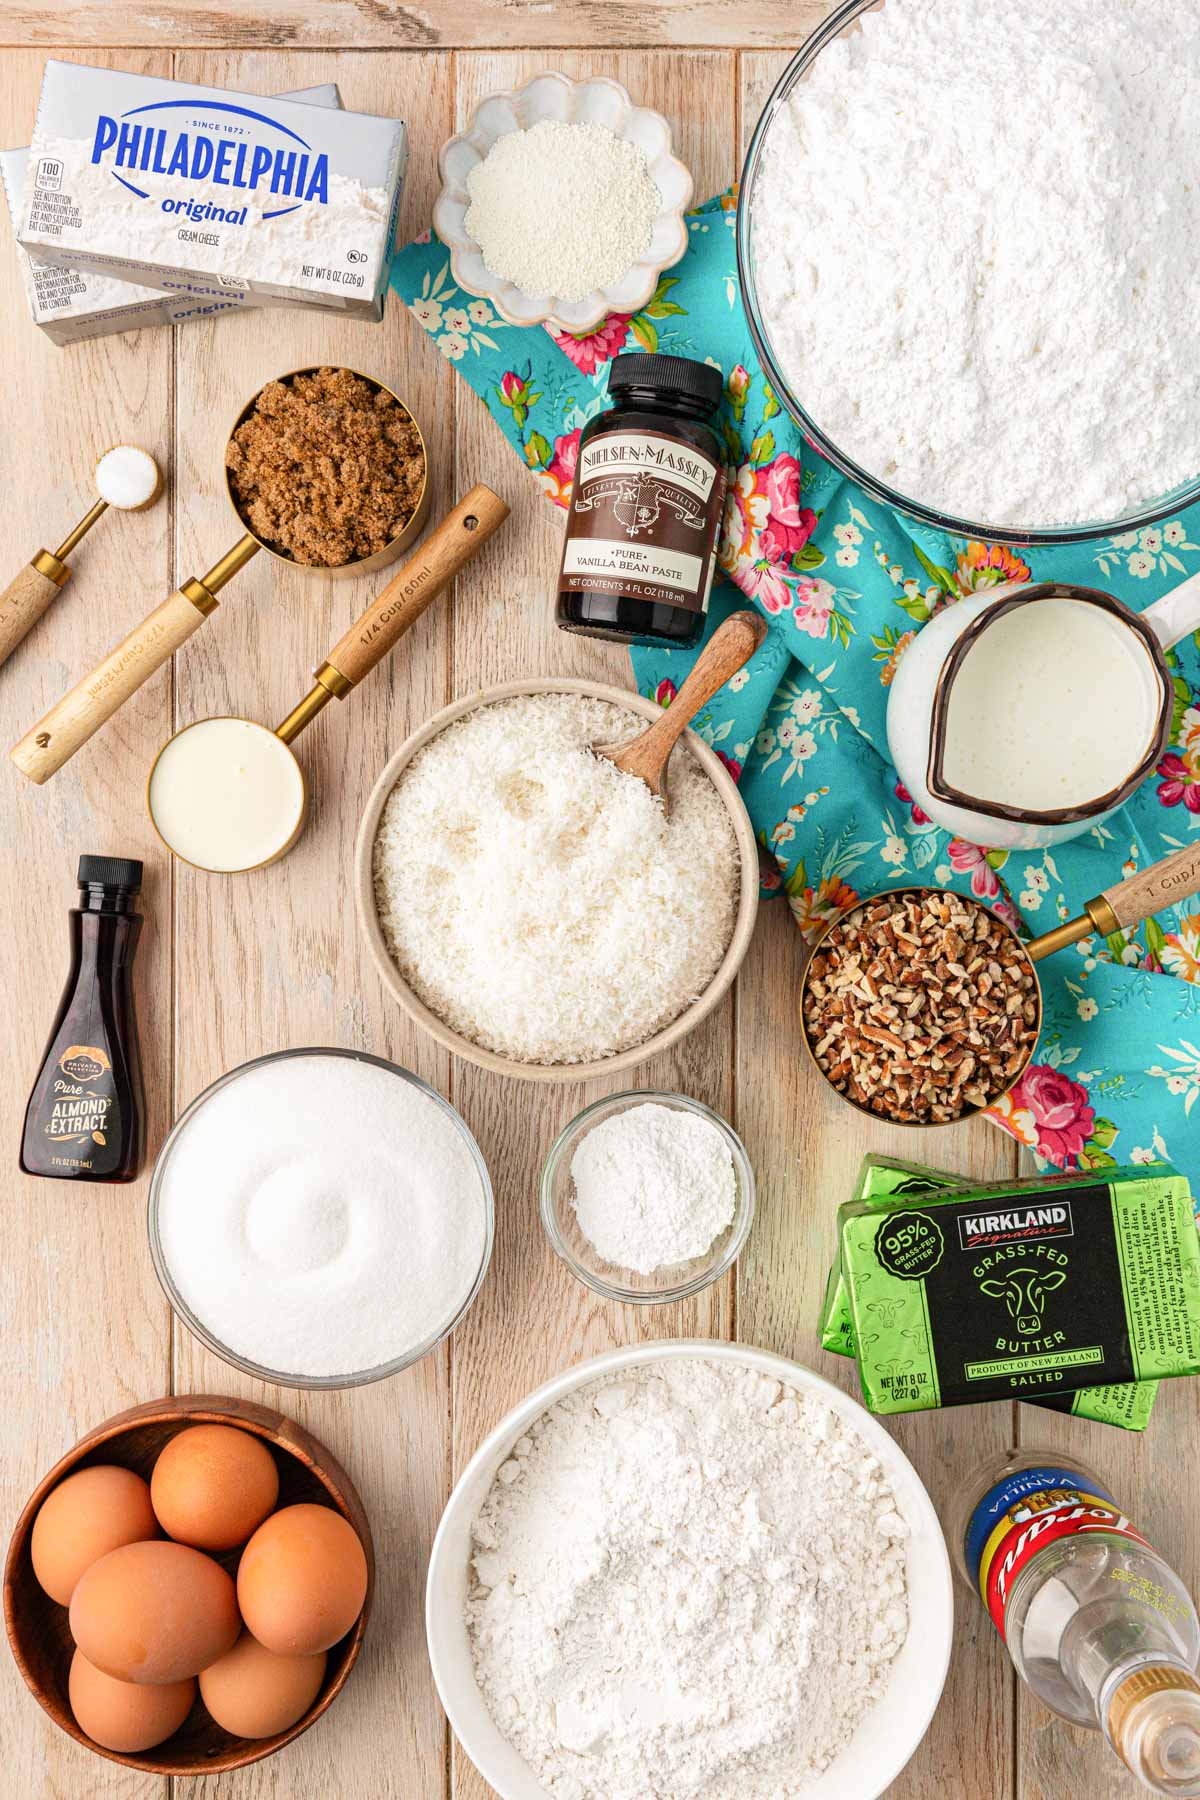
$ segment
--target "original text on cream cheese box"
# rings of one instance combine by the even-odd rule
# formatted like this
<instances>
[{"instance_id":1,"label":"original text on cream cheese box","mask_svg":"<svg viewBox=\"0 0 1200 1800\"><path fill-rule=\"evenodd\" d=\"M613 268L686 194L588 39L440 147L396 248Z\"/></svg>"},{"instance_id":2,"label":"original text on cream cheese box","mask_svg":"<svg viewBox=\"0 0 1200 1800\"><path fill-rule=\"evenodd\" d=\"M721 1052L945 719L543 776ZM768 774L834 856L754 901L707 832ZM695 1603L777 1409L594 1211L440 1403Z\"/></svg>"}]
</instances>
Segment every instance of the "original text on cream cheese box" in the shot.
<instances>
[{"instance_id":1,"label":"original text on cream cheese box","mask_svg":"<svg viewBox=\"0 0 1200 1800\"><path fill-rule=\"evenodd\" d=\"M46 66L25 184L19 242L41 261L96 272L159 289L187 288L216 300L247 293L266 303L304 304L378 318L405 164L406 132L400 121L49 60Z\"/></svg>"},{"instance_id":2,"label":"original text on cream cheese box","mask_svg":"<svg viewBox=\"0 0 1200 1800\"><path fill-rule=\"evenodd\" d=\"M253 295L232 292L218 300L180 284L175 293L139 285L107 275L43 262L16 245L16 253L33 319L51 341L59 346L136 329L164 326L235 312L258 303ZM28 147L0 150L0 180L15 229L20 221L24 186L30 155ZM340 91L333 82L280 95L311 106L341 107Z\"/></svg>"}]
</instances>

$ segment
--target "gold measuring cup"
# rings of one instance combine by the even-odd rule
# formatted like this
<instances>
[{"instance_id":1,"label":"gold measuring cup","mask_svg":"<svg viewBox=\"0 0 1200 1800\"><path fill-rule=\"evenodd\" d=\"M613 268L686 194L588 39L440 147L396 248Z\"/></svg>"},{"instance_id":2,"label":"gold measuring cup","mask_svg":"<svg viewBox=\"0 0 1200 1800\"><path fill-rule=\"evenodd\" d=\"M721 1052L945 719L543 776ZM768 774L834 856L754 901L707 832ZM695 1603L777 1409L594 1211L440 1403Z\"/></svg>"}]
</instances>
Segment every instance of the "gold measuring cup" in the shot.
<instances>
[{"instance_id":1,"label":"gold measuring cup","mask_svg":"<svg viewBox=\"0 0 1200 1800\"><path fill-rule=\"evenodd\" d=\"M40 785L57 772L194 633L218 606L217 593L262 549L287 564L314 574L332 576L357 575L387 566L418 536L427 515L429 503L428 457L422 436L421 445L426 470L419 500L412 517L388 544L368 558L332 568L304 564L257 537L238 508L226 474L227 493L244 531L242 537L200 578L190 577L103 658L101 662L53 706L10 751L11 762L32 781ZM375 390L389 394L416 425L414 414L391 388L365 373L359 377ZM238 412L230 437L253 410L263 390L259 388ZM332 365L316 364L272 379L285 382Z\"/></svg>"},{"instance_id":2,"label":"gold measuring cup","mask_svg":"<svg viewBox=\"0 0 1200 1800\"><path fill-rule=\"evenodd\" d=\"M1094 933L1107 937L1130 929L1147 917L1200 891L1200 847L1187 846L1086 901L1082 915L1065 921L1026 943L1003 919L997 920L1018 945L1033 977L1037 1011L1034 1033L1021 1065L1003 1090L990 1098L987 1106L994 1106L1019 1083L1035 1054L1043 1022L1045 1000L1035 964ZM952 1120L904 1120L872 1109L840 1090L818 1063L805 1019L809 976L815 957L833 928L858 912L905 895L922 896L946 891L933 886L914 885L868 896L827 922L815 942L800 985L800 1021L805 1048L814 1068L841 1100L871 1119L923 1131L960 1123L986 1108L968 1106ZM954 898L972 909L990 911L980 899L954 892Z\"/></svg>"},{"instance_id":3,"label":"gold measuring cup","mask_svg":"<svg viewBox=\"0 0 1200 1800\"><path fill-rule=\"evenodd\" d=\"M276 860L290 849L304 828L309 794L303 771L289 746L332 698L343 699L370 672L509 516L509 507L486 486L478 485L441 521L317 668L312 687L275 730L242 718L207 718L184 727L163 746L150 772L146 797L153 827L167 849L190 865L217 873L246 872Z\"/></svg>"},{"instance_id":4,"label":"gold measuring cup","mask_svg":"<svg viewBox=\"0 0 1200 1800\"><path fill-rule=\"evenodd\" d=\"M153 457L136 445L111 445L95 463L94 478L99 498L53 553L42 547L18 573L0 596L0 664L4 663L65 586L72 572L66 560L111 505L119 510L142 511L154 504L162 490L162 475ZM106 460L114 452L131 453L148 467L149 489L144 498L132 500L118 496L117 489L107 483L101 471Z\"/></svg>"}]
</instances>

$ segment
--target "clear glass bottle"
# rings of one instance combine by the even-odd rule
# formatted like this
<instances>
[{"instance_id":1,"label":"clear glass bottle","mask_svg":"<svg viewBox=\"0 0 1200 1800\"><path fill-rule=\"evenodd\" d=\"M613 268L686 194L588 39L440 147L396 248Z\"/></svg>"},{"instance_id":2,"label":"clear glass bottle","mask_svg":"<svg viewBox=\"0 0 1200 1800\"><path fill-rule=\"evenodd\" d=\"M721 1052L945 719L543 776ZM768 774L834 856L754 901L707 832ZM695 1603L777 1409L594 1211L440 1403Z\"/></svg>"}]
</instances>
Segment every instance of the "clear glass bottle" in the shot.
<instances>
[{"instance_id":1,"label":"clear glass bottle","mask_svg":"<svg viewBox=\"0 0 1200 1800\"><path fill-rule=\"evenodd\" d=\"M1022 1679L1046 1706L1074 1724L1102 1731L1111 1747L1146 1788L1163 1795L1200 1797L1200 1620L1188 1590L1089 1469L1069 1458L1020 1450L990 1462L961 1490L951 1518L951 1549L960 1574L983 1601Z\"/></svg>"}]
</instances>

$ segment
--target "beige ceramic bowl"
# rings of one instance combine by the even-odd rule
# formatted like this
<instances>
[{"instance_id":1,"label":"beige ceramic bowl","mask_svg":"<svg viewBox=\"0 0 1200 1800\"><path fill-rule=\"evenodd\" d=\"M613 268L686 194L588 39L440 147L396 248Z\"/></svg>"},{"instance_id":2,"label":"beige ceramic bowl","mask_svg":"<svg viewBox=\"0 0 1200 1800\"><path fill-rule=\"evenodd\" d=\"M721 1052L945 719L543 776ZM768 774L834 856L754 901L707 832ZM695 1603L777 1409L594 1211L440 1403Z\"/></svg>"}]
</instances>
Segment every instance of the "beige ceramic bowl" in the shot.
<instances>
[{"instance_id":1,"label":"beige ceramic bowl","mask_svg":"<svg viewBox=\"0 0 1200 1800\"><path fill-rule=\"evenodd\" d=\"M668 1025L640 1045L599 1062L549 1065L519 1062L493 1053L457 1033L433 1013L410 987L390 955L378 917L374 894L373 853L379 822L386 801L412 759L444 729L470 713L495 702L531 694L578 693L619 705L651 722L662 715L658 704L624 689L584 680L561 677L535 677L503 684L463 698L441 710L405 742L385 766L367 802L356 845L355 882L358 918L384 985L414 1021L453 1054L499 1074L532 1081L573 1083L630 1070L680 1041L712 1011L731 986L751 941L758 905L758 853L753 827L733 780L714 752L691 731L686 731L679 746L696 758L723 800L735 832L740 859L741 887L732 937L719 968L705 992Z\"/></svg>"}]
</instances>

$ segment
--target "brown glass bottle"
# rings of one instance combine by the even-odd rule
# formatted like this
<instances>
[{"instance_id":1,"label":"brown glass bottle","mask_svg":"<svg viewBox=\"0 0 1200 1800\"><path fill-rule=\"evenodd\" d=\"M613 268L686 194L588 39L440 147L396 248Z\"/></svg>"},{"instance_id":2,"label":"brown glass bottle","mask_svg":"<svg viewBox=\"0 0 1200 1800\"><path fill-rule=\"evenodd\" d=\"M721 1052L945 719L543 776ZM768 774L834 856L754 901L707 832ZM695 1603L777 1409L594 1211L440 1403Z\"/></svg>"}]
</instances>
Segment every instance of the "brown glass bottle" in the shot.
<instances>
[{"instance_id":1,"label":"brown glass bottle","mask_svg":"<svg viewBox=\"0 0 1200 1800\"><path fill-rule=\"evenodd\" d=\"M608 373L611 408L588 422L581 434L557 593L556 623L564 630L618 642L690 648L703 636L724 505L725 479L722 445L711 423L724 391L721 372L710 365L665 354L632 353L615 357Z\"/></svg>"},{"instance_id":2,"label":"brown glass bottle","mask_svg":"<svg viewBox=\"0 0 1200 1800\"><path fill-rule=\"evenodd\" d=\"M19 1165L25 1173L66 1181L128 1182L138 1174L144 1150L144 1095L131 969L143 921L134 908L144 872L140 861L104 856L83 856L79 863L80 905L69 912L71 967L41 1066L26 1109Z\"/></svg>"}]
</instances>

